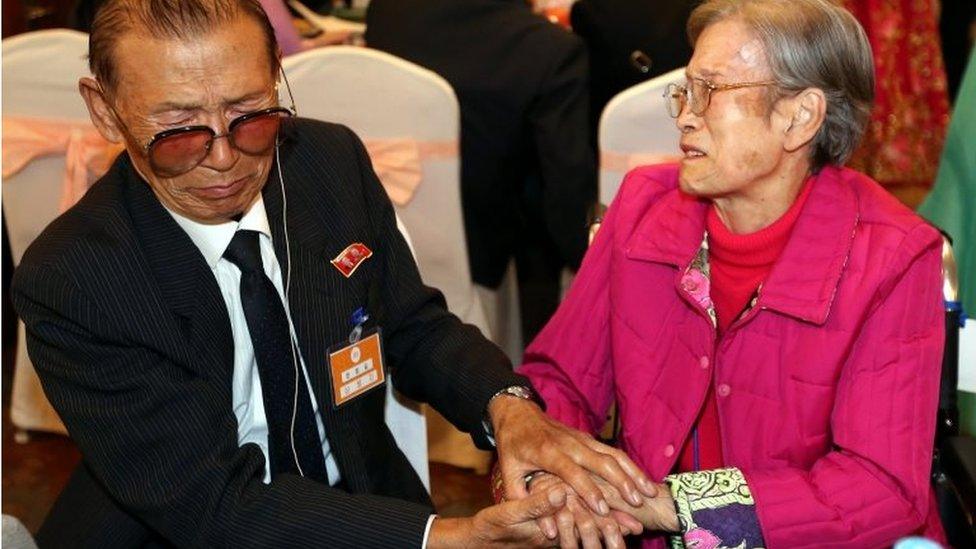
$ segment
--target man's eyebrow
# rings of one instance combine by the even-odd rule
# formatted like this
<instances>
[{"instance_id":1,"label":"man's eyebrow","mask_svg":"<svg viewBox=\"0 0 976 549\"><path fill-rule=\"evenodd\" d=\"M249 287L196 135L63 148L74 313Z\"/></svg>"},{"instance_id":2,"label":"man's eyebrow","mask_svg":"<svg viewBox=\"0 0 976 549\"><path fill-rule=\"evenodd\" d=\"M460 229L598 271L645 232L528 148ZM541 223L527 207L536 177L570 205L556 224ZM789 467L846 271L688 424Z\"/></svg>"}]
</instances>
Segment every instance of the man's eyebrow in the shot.
<instances>
[{"instance_id":1,"label":"man's eyebrow","mask_svg":"<svg viewBox=\"0 0 976 549\"><path fill-rule=\"evenodd\" d=\"M245 94L235 98L230 99L224 102L227 105L231 105L252 100L261 99L268 95L268 90L263 90Z\"/></svg>"},{"instance_id":2,"label":"man's eyebrow","mask_svg":"<svg viewBox=\"0 0 976 549\"><path fill-rule=\"evenodd\" d=\"M203 105L196 103L185 103L178 101L166 101L158 106L153 110L152 114L158 114L175 111L194 111L204 109ZM267 95L268 91L256 91L232 98L223 102L224 105L231 105L251 100L260 99Z\"/></svg>"},{"instance_id":3,"label":"man's eyebrow","mask_svg":"<svg viewBox=\"0 0 976 549\"><path fill-rule=\"evenodd\" d=\"M183 103L176 101L168 101L159 105L153 109L152 114L159 114L174 111L192 111L201 109L202 105L191 103Z\"/></svg>"}]
</instances>

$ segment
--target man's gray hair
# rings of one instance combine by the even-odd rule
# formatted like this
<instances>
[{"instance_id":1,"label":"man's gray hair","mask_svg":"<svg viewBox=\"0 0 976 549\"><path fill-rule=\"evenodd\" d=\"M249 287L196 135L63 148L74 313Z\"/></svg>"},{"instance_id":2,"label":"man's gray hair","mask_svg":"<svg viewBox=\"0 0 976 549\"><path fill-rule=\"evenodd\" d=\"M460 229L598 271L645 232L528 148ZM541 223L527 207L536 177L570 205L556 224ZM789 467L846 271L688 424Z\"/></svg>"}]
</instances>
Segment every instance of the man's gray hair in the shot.
<instances>
[{"instance_id":1,"label":"man's gray hair","mask_svg":"<svg viewBox=\"0 0 976 549\"><path fill-rule=\"evenodd\" d=\"M89 68L105 88L112 89L119 83L114 60L115 45L125 32L139 32L154 38L189 40L203 35L215 29L218 25L233 21L242 16L249 17L260 25L264 35L266 50L271 66L272 74L276 76L279 68L279 51L273 29L264 10L257 0L107 0L99 6L92 23L89 41ZM145 54L153 56L153 51Z\"/></svg>"},{"instance_id":2,"label":"man's gray hair","mask_svg":"<svg viewBox=\"0 0 976 549\"><path fill-rule=\"evenodd\" d=\"M870 116L874 95L874 65L870 45L863 28L849 12L827 0L707 0L691 13L687 26L688 36L693 46L706 27L723 20L734 19L743 22L763 45L773 76L782 92L798 92L807 88L819 88L826 96L826 115L823 125L815 137L811 161L814 172L828 164L841 165L848 159L861 139Z\"/></svg>"}]
</instances>

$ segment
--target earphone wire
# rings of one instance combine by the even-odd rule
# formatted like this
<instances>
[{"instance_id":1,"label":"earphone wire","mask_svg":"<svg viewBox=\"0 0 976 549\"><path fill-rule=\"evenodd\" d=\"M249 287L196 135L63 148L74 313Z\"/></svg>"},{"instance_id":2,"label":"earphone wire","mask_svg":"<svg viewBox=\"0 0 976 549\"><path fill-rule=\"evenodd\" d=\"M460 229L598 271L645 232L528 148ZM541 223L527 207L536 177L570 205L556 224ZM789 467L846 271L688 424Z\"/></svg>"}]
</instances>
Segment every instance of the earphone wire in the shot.
<instances>
[{"instance_id":1,"label":"earphone wire","mask_svg":"<svg viewBox=\"0 0 976 549\"><path fill-rule=\"evenodd\" d=\"M282 197L282 222L287 262L284 285L284 305L288 319L290 344L295 379L293 395L293 404L290 428L290 444L294 461L300 476L305 476L298 457L295 442L295 427L297 415L297 405L300 375L293 330L291 322L291 315L289 302L292 261L290 251L290 244L287 225L287 200L280 159L280 150L278 141L276 139L275 148L275 161Z\"/></svg>"}]
</instances>

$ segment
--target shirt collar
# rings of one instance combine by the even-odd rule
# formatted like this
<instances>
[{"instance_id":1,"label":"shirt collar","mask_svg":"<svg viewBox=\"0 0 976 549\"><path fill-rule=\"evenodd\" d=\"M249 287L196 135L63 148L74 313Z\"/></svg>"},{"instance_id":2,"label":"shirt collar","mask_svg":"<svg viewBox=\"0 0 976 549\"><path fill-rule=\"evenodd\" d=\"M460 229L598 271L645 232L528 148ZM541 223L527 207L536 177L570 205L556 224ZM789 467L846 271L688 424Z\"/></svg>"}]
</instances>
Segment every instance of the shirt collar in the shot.
<instances>
[{"instance_id":1,"label":"shirt collar","mask_svg":"<svg viewBox=\"0 0 976 549\"><path fill-rule=\"evenodd\" d=\"M211 269L215 268L234 235L239 230L252 230L260 233L271 239L271 233L262 195L258 194L256 201L252 205L243 215L239 221L231 221L215 224L202 223L188 218L168 208L165 208L181 228L185 231L204 257Z\"/></svg>"}]
</instances>

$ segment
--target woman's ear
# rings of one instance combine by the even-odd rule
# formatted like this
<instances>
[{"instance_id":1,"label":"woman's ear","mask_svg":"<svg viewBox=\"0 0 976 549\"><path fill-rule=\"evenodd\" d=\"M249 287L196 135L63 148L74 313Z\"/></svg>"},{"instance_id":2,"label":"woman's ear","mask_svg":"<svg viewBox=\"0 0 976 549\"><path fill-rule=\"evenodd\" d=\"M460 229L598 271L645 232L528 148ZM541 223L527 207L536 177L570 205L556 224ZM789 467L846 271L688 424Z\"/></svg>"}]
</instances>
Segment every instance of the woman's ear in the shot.
<instances>
[{"instance_id":1,"label":"woman's ear","mask_svg":"<svg viewBox=\"0 0 976 549\"><path fill-rule=\"evenodd\" d=\"M785 132L784 148L790 152L795 152L810 143L816 136L824 122L826 111L826 98L824 92L817 88L806 88L789 100L789 109L793 112Z\"/></svg>"},{"instance_id":2,"label":"woman's ear","mask_svg":"<svg viewBox=\"0 0 976 549\"><path fill-rule=\"evenodd\" d=\"M79 91L88 109L92 123L103 137L113 143L124 143L124 134L116 114L110 106L104 96L101 85L94 78L84 77L79 80Z\"/></svg>"}]
</instances>

